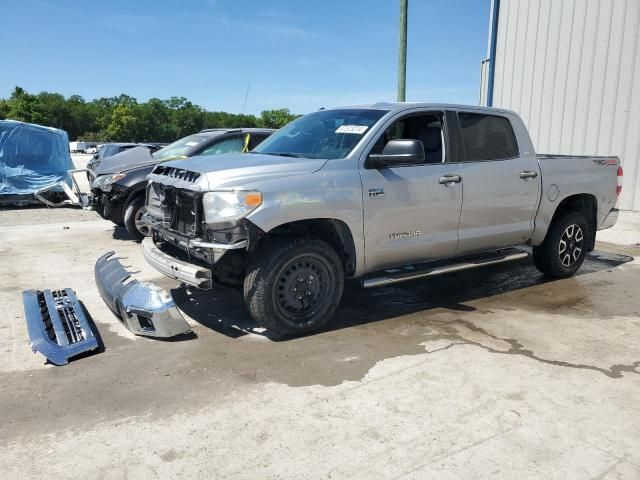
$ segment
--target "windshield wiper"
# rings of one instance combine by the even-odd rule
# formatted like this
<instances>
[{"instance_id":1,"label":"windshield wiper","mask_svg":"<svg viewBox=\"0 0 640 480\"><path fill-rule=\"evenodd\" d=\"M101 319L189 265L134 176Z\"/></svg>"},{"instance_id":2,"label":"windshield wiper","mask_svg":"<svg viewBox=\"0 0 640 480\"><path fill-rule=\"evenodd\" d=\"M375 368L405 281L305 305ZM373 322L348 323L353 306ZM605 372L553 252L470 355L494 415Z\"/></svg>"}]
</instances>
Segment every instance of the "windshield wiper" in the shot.
<instances>
[{"instance_id":1,"label":"windshield wiper","mask_svg":"<svg viewBox=\"0 0 640 480\"><path fill-rule=\"evenodd\" d=\"M251 152L254 153L259 153L268 155L279 156L297 158L310 158L301 154L290 152Z\"/></svg>"}]
</instances>

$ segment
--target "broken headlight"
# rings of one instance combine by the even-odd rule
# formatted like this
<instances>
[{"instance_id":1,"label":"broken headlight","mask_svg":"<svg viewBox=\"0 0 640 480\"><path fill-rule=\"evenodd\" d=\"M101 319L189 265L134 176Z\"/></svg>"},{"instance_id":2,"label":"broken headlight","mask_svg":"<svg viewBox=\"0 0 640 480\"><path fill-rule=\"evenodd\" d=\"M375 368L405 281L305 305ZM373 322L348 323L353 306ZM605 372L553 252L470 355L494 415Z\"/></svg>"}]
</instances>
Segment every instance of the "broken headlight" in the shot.
<instances>
[{"instance_id":1,"label":"broken headlight","mask_svg":"<svg viewBox=\"0 0 640 480\"><path fill-rule=\"evenodd\" d=\"M119 174L107 175L102 175L97 177L91 184L91 189L98 189L108 193L111 189L113 183L127 176L123 173L117 173Z\"/></svg>"},{"instance_id":2,"label":"broken headlight","mask_svg":"<svg viewBox=\"0 0 640 480\"><path fill-rule=\"evenodd\" d=\"M261 205L263 201L261 192L255 191L221 191L219 192L209 192L204 194L203 199L203 207L206 223L211 224L235 222L243 218Z\"/></svg>"}]
</instances>

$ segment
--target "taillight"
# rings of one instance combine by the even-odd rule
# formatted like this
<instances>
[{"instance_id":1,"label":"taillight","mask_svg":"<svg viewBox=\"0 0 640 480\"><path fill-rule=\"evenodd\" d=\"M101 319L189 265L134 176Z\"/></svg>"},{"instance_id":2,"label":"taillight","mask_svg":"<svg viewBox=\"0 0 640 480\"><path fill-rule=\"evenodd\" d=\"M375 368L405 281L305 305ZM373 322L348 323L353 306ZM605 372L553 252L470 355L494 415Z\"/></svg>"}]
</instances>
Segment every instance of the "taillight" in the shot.
<instances>
[{"instance_id":1,"label":"taillight","mask_svg":"<svg viewBox=\"0 0 640 480\"><path fill-rule=\"evenodd\" d=\"M618 196L620 195L622 190L623 176L623 171L622 167L618 167L617 172L617 180L616 195Z\"/></svg>"}]
</instances>

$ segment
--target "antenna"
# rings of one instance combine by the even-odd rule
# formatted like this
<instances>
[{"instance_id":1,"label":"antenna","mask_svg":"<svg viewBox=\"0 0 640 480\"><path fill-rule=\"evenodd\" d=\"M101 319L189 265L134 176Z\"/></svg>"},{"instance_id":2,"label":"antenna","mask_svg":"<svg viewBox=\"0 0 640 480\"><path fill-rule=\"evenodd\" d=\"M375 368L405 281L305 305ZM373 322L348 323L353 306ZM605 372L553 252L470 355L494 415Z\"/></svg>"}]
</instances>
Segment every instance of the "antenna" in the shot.
<instances>
[{"instance_id":1,"label":"antenna","mask_svg":"<svg viewBox=\"0 0 640 480\"><path fill-rule=\"evenodd\" d=\"M245 113L246 106L249 93L250 87L250 83L249 85L248 83L246 92L243 106L242 111L243 116Z\"/></svg>"}]
</instances>

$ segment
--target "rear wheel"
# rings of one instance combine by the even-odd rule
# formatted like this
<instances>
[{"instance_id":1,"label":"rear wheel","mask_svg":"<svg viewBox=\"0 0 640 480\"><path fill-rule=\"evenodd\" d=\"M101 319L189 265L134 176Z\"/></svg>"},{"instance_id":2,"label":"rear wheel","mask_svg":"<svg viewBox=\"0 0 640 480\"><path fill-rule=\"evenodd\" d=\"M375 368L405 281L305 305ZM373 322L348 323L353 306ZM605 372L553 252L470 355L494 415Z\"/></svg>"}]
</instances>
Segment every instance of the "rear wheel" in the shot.
<instances>
[{"instance_id":1,"label":"rear wheel","mask_svg":"<svg viewBox=\"0 0 640 480\"><path fill-rule=\"evenodd\" d=\"M588 248L588 224L583 214L579 212L570 212L552 222L544 242L539 246L533 248L533 257L536 267L547 276L554 278L565 278L573 275L580 267L585 259Z\"/></svg>"},{"instance_id":2,"label":"rear wheel","mask_svg":"<svg viewBox=\"0 0 640 480\"><path fill-rule=\"evenodd\" d=\"M139 241L145 237L150 235L149 227L140 221L145 212L146 213L145 199L144 195L135 198L126 206L124 217L124 225L128 233L134 240Z\"/></svg>"},{"instance_id":3,"label":"rear wheel","mask_svg":"<svg viewBox=\"0 0 640 480\"><path fill-rule=\"evenodd\" d=\"M329 245L318 239L310 237L274 239L255 255L255 259L248 269L244 284L244 294L246 305L257 324L279 335L297 335L317 330L326 324L333 314L342 296L344 281L343 267L339 257Z\"/></svg>"}]
</instances>

